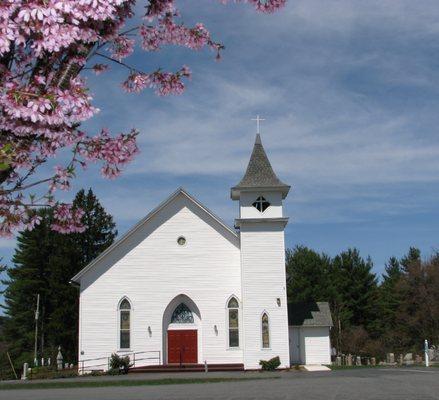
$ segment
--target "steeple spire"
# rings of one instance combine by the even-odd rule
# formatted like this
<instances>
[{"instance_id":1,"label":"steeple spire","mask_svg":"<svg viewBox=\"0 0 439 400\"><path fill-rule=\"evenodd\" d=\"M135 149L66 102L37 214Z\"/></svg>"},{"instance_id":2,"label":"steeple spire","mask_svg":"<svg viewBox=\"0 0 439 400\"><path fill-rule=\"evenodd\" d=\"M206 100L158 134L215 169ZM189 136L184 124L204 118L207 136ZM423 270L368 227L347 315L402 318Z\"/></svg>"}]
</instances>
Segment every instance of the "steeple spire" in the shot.
<instances>
[{"instance_id":1,"label":"steeple spire","mask_svg":"<svg viewBox=\"0 0 439 400\"><path fill-rule=\"evenodd\" d=\"M250 191L267 189L270 190L277 190L281 191L284 199L288 193L290 186L282 182L277 176L274 171L263 147L260 135L258 132L248 166L244 176L238 184L230 190L232 199L238 199L240 191Z\"/></svg>"}]
</instances>

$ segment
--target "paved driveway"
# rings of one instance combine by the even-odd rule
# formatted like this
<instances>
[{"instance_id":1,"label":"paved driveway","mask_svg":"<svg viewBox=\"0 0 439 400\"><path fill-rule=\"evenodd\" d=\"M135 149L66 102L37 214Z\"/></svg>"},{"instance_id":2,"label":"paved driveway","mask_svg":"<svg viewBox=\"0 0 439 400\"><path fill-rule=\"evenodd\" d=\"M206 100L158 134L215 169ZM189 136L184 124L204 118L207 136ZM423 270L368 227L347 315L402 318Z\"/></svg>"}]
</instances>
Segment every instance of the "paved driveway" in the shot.
<instances>
[{"instance_id":1,"label":"paved driveway","mask_svg":"<svg viewBox=\"0 0 439 400\"><path fill-rule=\"evenodd\" d=\"M359 399L402 400L416 400L439 399L439 369L425 369L406 368L402 369L374 369L342 370L330 372L286 372L278 373L280 379L200 384L193 384L158 386L116 387L64 389L16 390L0 390L0 399L17 400L134 400L162 400L223 399L313 400L342 399L355 400ZM221 376L214 373L208 373L210 377ZM134 379L141 379L140 374ZM247 373L243 376L251 376Z\"/></svg>"}]
</instances>

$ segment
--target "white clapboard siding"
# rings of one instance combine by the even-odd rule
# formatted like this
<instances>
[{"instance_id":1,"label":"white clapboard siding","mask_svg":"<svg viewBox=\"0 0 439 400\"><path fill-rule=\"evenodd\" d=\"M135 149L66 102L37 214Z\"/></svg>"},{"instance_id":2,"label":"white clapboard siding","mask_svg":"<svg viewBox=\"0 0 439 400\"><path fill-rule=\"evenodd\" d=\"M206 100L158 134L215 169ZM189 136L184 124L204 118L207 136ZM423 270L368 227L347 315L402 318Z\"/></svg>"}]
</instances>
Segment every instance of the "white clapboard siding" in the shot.
<instances>
[{"instance_id":1,"label":"white clapboard siding","mask_svg":"<svg viewBox=\"0 0 439 400\"><path fill-rule=\"evenodd\" d=\"M253 369L260 368L259 364L260 360L266 360L279 355L281 362L281 367L289 367L289 346L285 270L284 225L279 223L267 221L254 223L245 221L241 225L241 252L242 274L242 290L244 317L244 364L246 369ZM270 335L270 349L262 349L261 318L264 311L269 315ZM280 307L277 303L278 298L280 299Z\"/></svg>"},{"instance_id":2,"label":"white clapboard siding","mask_svg":"<svg viewBox=\"0 0 439 400\"><path fill-rule=\"evenodd\" d=\"M303 348L301 348L302 358L302 363L310 365L316 364L323 365L327 365L331 363L330 350L330 342L329 327L302 327L300 334Z\"/></svg>"},{"instance_id":3,"label":"white clapboard siding","mask_svg":"<svg viewBox=\"0 0 439 400\"><path fill-rule=\"evenodd\" d=\"M193 301L200 313L200 320L197 327L199 340L198 363L242 363L242 350L227 349L226 302L234 294L241 303L241 279L239 237L228 230L185 195L181 193L125 240L121 245L117 246L81 277L80 306L80 323L79 360L105 356L119 351L118 303L125 296L131 303L131 351L159 351L166 356L166 336L167 322L162 318L166 308L175 297L183 294ZM187 243L183 246L177 245L178 236L185 236Z\"/></svg>"}]
</instances>

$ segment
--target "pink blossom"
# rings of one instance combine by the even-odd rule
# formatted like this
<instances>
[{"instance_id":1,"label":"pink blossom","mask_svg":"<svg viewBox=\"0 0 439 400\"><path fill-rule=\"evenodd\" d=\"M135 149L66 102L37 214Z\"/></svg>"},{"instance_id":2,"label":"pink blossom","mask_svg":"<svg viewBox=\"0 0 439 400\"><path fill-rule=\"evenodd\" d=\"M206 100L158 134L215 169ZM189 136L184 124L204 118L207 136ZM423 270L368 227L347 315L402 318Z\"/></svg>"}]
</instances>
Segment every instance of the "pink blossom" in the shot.
<instances>
[{"instance_id":1,"label":"pink blossom","mask_svg":"<svg viewBox=\"0 0 439 400\"><path fill-rule=\"evenodd\" d=\"M0 5L0 58L9 60L0 65L0 160L4 167L0 182L0 236L11 236L16 229L32 229L40 222L33 211L35 207L44 206L54 207L55 217L53 229L65 233L82 231L81 212L67 204L59 204L54 196L57 189L68 190L79 166L84 170L90 162L100 163L102 176L116 178L139 151L136 142L137 130L112 136L106 129L94 135L78 130L80 124L90 119L99 111L93 104L92 96L81 72L89 68L98 75L107 69L109 65L96 63L97 56L107 63L112 62L129 71L122 85L125 91L137 93L150 87L160 96L183 93L186 81L192 74L186 65L175 72L163 70L141 71L125 63L125 59L133 53L137 41L145 51L156 51L167 45L176 45L195 50L209 48L216 52L218 58L223 46L213 40L207 28L200 22L189 28L183 24L175 0L148 0L143 21L140 27L129 29L124 24L134 15L136 0L1 0ZM285 5L285 0L234 0L253 5L259 12L270 13ZM40 167L61 154L71 154L71 158L66 164L44 169L44 173L51 171L46 177ZM37 198L28 190L41 187L43 181L46 185Z\"/></svg>"},{"instance_id":2,"label":"pink blossom","mask_svg":"<svg viewBox=\"0 0 439 400\"><path fill-rule=\"evenodd\" d=\"M71 204L58 204L54 209L54 221L51 226L52 229L60 233L79 233L84 232L86 228L81 220L84 214L84 210L77 208L73 208Z\"/></svg>"}]
</instances>

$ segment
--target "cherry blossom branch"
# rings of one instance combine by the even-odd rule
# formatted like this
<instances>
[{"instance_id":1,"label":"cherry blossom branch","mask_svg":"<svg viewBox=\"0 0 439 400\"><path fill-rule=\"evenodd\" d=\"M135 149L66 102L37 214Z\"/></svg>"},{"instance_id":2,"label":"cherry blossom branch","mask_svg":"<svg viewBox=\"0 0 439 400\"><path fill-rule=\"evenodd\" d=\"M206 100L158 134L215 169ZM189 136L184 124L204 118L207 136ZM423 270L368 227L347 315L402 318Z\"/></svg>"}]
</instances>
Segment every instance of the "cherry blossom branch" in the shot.
<instances>
[{"instance_id":1,"label":"cherry blossom branch","mask_svg":"<svg viewBox=\"0 0 439 400\"><path fill-rule=\"evenodd\" d=\"M81 232L81 210L74 210L71 205L55 201L56 189L67 190L78 166L86 167L90 162L100 162L102 174L108 178L117 177L138 152L136 141L137 131L112 136L104 129L94 136L78 130L81 123L93 117L98 111L92 104L92 98L81 72L90 67L89 63L95 55L128 69L128 75L122 85L127 92L138 92L150 87L159 95L181 94L185 88L184 80L190 77L190 69L183 65L177 72L168 72L160 68L150 73L141 72L122 60L133 53L137 41L146 52L159 51L163 46L172 45L183 46L193 50L208 48L220 55L223 45L213 41L207 28L201 22L190 28L183 24L175 0L147 0L143 23L127 29L124 25L134 14L135 0L99 0L98 5L90 1L64 0L1 0L0 5L0 236L7 236L22 228L32 229L40 220L30 207L43 206L53 207L55 221L52 228L61 232ZM39 167L56 157L63 149L73 149L72 159L64 166L56 165L54 175L48 178L38 178ZM274 12L285 4L285 0L235 0L253 5L258 11L266 13ZM91 67L97 75L109 68L107 64L97 64ZM37 189L44 194L29 195L30 201L24 199L30 189ZM36 179L29 183L31 176Z\"/></svg>"}]
</instances>

